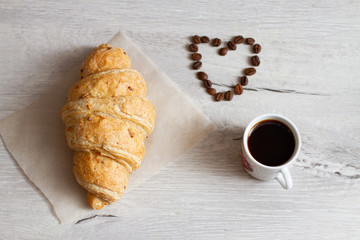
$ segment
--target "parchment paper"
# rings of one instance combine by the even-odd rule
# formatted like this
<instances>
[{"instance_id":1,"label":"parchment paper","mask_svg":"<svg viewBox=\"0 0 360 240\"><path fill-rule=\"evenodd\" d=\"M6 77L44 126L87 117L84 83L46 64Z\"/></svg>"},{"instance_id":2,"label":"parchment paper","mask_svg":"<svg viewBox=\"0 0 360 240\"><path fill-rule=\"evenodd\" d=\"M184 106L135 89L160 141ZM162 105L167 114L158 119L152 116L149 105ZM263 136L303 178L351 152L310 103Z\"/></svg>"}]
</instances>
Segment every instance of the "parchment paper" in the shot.
<instances>
[{"instance_id":1,"label":"parchment paper","mask_svg":"<svg viewBox=\"0 0 360 240\"><path fill-rule=\"evenodd\" d=\"M92 210L87 203L85 191L78 184L72 172L72 165L73 151L66 146L64 136L64 126L60 117L60 111L66 100L67 93L73 83L79 80L79 67L60 80L45 94L29 106L1 120L0 125L0 132L8 150L32 182L41 190L51 203L57 216L62 223L73 223L84 217L88 217L94 214L102 214L107 211L109 207L99 211ZM144 181L157 173L167 165L179 157L212 132L215 128L208 118L193 105L182 91L177 88L169 77L141 51L124 33L120 32L109 42L111 45L123 48L131 58L133 68L140 72L144 77L147 83L147 98L154 104L157 114L155 129L146 142L146 155L140 168L130 176L129 185L125 194L132 194L128 191L133 189ZM121 200L110 207L115 212L116 204L121 204Z\"/></svg>"}]
</instances>

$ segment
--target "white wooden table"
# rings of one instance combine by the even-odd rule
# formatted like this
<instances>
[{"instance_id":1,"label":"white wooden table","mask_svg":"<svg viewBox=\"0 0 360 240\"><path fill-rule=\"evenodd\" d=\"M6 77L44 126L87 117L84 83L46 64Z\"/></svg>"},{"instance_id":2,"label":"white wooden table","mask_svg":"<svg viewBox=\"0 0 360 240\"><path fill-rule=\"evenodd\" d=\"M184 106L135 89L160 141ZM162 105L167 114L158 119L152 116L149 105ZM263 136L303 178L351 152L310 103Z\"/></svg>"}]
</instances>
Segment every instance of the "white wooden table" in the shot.
<instances>
[{"instance_id":1,"label":"white wooden table","mask_svg":"<svg viewBox=\"0 0 360 240\"><path fill-rule=\"evenodd\" d=\"M360 239L360 53L360 1L270 1L215 1L208 3L201 1L115 1L104 3L97 1L11 1L2 0L0 4L0 117L4 117L26 106L44 93L53 83L79 64L88 53L78 50L108 41L119 30L124 30L173 80L217 126L218 130L173 164L121 199L122 216L113 217L95 217L75 225L61 225L54 216L46 199L26 177L0 142L0 239L228 239ZM263 47L260 57L262 62L255 76L250 77L248 87L257 91L246 91L229 102L216 103L206 93L190 68L189 53L186 48L190 35L206 35L227 40L238 34L254 37ZM258 115L270 112L284 114L295 122L302 136L302 149L299 157L290 170L293 176L294 188L286 192L276 181L262 182L253 179L245 173L239 160L240 138L248 122ZM246 47L221 59L210 47L199 46L204 54L204 69L215 83L226 85L234 84L246 62L244 57L250 53Z\"/></svg>"}]
</instances>

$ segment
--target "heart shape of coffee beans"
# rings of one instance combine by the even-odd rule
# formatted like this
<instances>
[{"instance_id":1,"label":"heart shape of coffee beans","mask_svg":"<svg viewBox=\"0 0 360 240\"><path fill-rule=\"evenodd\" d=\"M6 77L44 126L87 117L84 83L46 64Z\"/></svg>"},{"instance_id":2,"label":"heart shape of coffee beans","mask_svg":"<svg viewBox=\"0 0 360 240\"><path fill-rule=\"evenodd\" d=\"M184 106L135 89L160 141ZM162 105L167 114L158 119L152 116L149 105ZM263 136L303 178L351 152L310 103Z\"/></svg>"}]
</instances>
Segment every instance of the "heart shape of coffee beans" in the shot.
<instances>
[{"instance_id":1,"label":"heart shape of coffee beans","mask_svg":"<svg viewBox=\"0 0 360 240\"><path fill-rule=\"evenodd\" d=\"M254 75L256 72L255 66L256 67L260 65L260 59L258 55L254 55L250 58L252 67L245 68L243 71L245 75L240 77L240 83L235 85L232 90L225 92L217 92L212 86L212 82L208 79L208 75L203 71L197 72L197 77L204 82L204 86L207 90L208 94L215 96L215 101L221 101L224 99L230 102L235 94L240 96L243 92L243 86L246 86L248 83L248 77ZM233 51L237 49L237 45L244 43L252 46L253 54L259 54L261 51L261 45L255 44L255 40L252 38L245 38L240 35L233 37L233 40L227 42L227 47L220 48L218 52L220 56L225 56L229 50ZM191 59L195 61L192 66L194 70L199 70L202 66L202 61L201 63L202 55L198 51L198 44L208 43L210 42L210 38L206 36L201 36L196 35L192 37L193 44L192 42L188 48L190 52L194 52L191 55ZM214 47L219 47L222 41L218 38L213 38L210 44Z\"/></svg>"}]
</instances>

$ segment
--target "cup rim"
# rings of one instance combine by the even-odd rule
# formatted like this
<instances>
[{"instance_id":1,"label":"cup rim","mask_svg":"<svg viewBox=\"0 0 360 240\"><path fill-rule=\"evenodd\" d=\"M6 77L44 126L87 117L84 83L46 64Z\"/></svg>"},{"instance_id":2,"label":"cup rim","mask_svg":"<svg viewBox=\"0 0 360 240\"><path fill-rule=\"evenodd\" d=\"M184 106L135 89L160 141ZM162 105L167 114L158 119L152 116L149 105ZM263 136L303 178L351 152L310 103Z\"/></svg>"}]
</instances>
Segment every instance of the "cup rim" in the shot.
<instances>
[{"instance_id":1,"label":"cup rim","mask_svg":"<svg viewBox=\"0 0 360 240\"><path fill-rule=\"evenodd\" d=\"M300 134L296 126L291 120L284 116L280 114L277 114L270 113L266 114L263 114L253 119L247 126L244 132L243 139L243 147L246 154L252 161L256 163L256 164L268 169L280 169L291 164L297 157L300 151L301 145L301 139ZM265 120L274 120L279 121L289 127L293 134L295 139L295 148L293 153L291 157L286 162L281 165L277 166L268 166L261 163L254 158L250 152L248 146L248 139L250 131L260 122Z\"/></svg>"}]
</instances>

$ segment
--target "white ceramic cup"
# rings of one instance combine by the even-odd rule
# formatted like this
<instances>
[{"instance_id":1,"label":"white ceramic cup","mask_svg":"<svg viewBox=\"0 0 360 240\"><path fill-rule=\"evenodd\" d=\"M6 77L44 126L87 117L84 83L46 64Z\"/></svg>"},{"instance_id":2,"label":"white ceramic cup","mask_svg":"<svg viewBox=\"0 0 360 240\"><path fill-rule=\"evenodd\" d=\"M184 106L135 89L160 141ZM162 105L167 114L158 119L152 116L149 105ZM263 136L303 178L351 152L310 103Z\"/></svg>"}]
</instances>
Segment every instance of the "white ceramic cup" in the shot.
<instances>
[{"instance_id":1,"label":"white ceramic cup","mask_svg":"<svg viewBox=\"0 0 360 240\"><path fill-rule=\"evenodd\" d=\"M299 132L296 126L287 118L281 115L275 114L265 114L258 117L251 121L245 130L243 137L241 153L241 157L243 165L246 171L252 176L257 179L265 181L275 179L279 181L283 188L288 189L293 188L292 179L288 167L294 162L298 155L300 150L301 144L301 140ZM284 124L292 131L295 141L295 148L293 153L289 160L283 164L279 166L268 166L261 163L256 160L251 154L248 147L248 139L250 131L260 122L266 120L275 120L280 122Z\"/></svg>"}]
</instances>

